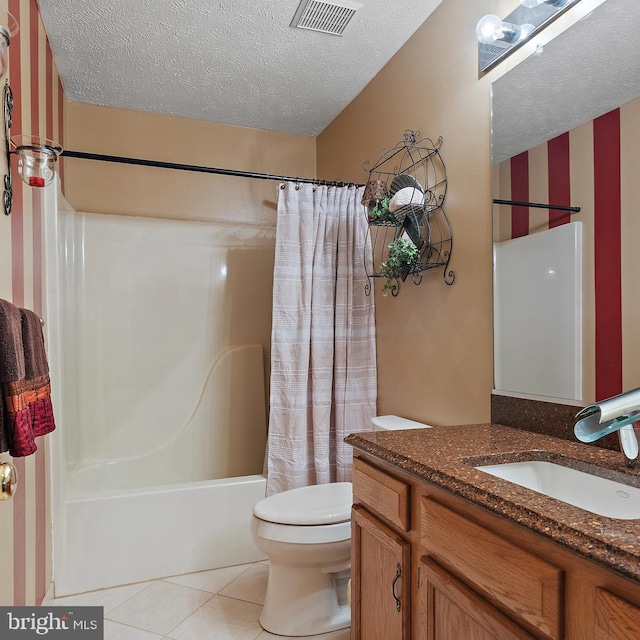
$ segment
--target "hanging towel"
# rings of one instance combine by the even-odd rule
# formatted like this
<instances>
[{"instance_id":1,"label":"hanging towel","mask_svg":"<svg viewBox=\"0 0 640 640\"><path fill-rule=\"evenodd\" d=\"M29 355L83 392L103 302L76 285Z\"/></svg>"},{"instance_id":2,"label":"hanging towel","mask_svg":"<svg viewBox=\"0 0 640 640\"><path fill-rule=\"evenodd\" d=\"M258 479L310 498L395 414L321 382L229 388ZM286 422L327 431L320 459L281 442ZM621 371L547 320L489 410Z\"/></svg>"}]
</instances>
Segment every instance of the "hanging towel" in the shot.
<instances>
[{"instance_id":1,"label":"hanging towel","mask_svg":"<svg viewBox=\"0 0 640 640\"><path fill-rule=\"evenodd\" d=\"M21 314L19 309L8 301L0 299L0 410L0 453L9 451L11 447L13 429L9 425L9 418L3 397L9 392L7 384L12 381L24 380L25 376L24 352L22 343Z\"/></svg>"},{"instance_id":2,"label":"hanging towel","mask_svg":"<svg viewBox=\"0 0 640 640\"><path fill-rule=\"evenodd\" d=\"M43 376L48 376L49 372L44 343L41 320L34 312L27 309L20 309L21 317L22 343L24 352L25 372L25 377L27 380L37 378Z\"/></svg>"},{"instance_id":3,"label":"hanging towel","mask_svg":"<svg viewBox=\"0 0 640 640\"><path fill-rule=\"evenodd\" d=\"M52 409L50 380L41 321L39 316L30 310L20 309L22 320L22 339L24 352L27 402L28 402L32 430L35 437L46 435L55 429L55 422Z\"/></svg>"},{"instance_id":4,"label":"hanging towel","mask_svg":"<svg viewBox=\"0 0 640 640\"><path fill-rule=\"evenodd\" d=\"M49 433L55 429L55 424L52 407L49 374L40 319L33 311L17 308L5 301L0 301L0 381L2 388L2 426L0 440L0 452L7 451L14 457L22 457L34 453L37 449L35 438ZM16 328L19 334L19 347L15 338ZM16 325L16 318L20 319Z\"/></svg>"},{"instance_id":5,"label":"hanging towel","mask_svg":"<svg viewBox=\"0 0 640 640\"><path fill-rule=\"evenodd\" d=\"M21 313L16 306L0 298L0 382L23 380L26 375L23 345Z\"/></svg>"}]
</instances>

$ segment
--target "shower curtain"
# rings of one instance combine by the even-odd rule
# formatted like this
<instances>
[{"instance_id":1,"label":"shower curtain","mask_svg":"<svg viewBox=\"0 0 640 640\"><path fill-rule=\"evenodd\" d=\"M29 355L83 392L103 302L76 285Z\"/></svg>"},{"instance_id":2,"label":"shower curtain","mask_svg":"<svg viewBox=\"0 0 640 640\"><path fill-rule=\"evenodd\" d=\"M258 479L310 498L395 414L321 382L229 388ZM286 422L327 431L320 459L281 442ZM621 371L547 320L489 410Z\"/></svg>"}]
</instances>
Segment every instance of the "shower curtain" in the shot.
<instances>
[{"instance_id":1,"label":"shower curtain","mask_svg":"<svg viewBox=\"0 0 640 640\"><path fill-rule=\"evenodd\" d=\"M367 224L360 204L364 188L303 185L284 183L279 190L274 277L267 495L302 486L351 480L352 450L342 440L350 433L369 430L376 410L376 370L374 296L365 294L366 277L364 252Z\"/></svg>"}]
</instances>

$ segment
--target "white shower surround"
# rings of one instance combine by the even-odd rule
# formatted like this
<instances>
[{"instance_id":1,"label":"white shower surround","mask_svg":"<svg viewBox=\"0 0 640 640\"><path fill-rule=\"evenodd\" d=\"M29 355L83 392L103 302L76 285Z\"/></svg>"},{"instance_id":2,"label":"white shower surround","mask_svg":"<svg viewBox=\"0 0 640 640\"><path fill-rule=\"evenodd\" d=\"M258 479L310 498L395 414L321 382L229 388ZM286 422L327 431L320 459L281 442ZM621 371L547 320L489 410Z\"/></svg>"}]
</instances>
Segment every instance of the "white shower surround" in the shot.
<instances>
[{"instance_id":1,"label":"white shower surround","mask_svg":"<svg viewBox=\"0 0 640 640\"><path fill-rule=\"evenodd\" d=\"M76 213L53 187L47 189L45 210L46 318L57 430L51 440L53 527L53 576L56 596L257 560L263 557L252 542L249 524L253 505L265 495L265 477L261 475L266 434L266 413L262 346L254 344L229 344L230 320L224 293L231 251L272 250L275 230L262 227L235 229L225 225ZM235 395L237 402L224 402Z\"/></svg>"}]
</instances>

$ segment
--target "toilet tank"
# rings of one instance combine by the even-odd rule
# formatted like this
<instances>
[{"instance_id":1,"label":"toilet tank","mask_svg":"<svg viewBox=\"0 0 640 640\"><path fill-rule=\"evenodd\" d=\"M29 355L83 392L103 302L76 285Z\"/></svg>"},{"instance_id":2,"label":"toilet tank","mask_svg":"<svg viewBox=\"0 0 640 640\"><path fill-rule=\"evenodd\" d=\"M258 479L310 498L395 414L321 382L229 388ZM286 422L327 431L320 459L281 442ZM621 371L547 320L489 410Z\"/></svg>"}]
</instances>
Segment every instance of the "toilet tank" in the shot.
<instances>
[{"instance_id":1,"label":"toilet tank","mask_svg":"<svg viewBox=\"0 0 640 640\"><path fill-rule=\"evenodd\" d=\"M393 415L372 417L373 429L375 431L399 430L406 429L427 428L431 428L431 425L429 425Z\"/></svg>"}]
</instances>

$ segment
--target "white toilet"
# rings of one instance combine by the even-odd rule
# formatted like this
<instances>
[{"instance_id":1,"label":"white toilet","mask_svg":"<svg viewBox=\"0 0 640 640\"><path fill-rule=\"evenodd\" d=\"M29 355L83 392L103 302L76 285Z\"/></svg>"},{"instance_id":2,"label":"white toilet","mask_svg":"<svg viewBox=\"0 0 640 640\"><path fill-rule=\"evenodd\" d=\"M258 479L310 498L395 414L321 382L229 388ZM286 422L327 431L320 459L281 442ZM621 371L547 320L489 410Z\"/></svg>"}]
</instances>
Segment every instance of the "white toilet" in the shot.
<instances>
[{"instance_id":1,"label":"white toilet","mask_svg":"<svg viewBox=\"0 0 640 640\"><path fill-rule=\"evenodd\" d=\"M350 568L352 485L346 482L299 488L273 495L258 502L254 507L251 526L256 546L271 560L266 597L260 620L262 627L272 634L296 637L322 634L350 626L350 608L347 598L347 585L350 575ZM373 430L424 428L429 426L395 416L373 417Z\"/></svg>"}]
</instances>

